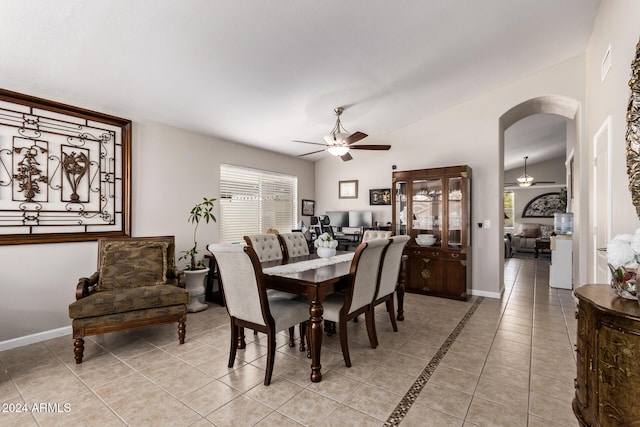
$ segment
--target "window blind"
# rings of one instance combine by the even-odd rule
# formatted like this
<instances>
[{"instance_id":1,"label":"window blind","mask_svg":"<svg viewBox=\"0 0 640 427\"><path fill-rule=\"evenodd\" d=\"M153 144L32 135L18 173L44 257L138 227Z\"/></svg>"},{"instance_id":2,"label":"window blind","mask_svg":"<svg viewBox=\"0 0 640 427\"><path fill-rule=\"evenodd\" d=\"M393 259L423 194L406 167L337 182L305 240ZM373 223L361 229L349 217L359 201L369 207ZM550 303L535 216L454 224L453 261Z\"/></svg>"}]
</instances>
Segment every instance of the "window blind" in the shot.
<instances>
[{"instance_id":1,"label":"window blind","mask_svg":"<svg viewBox=\"0 0 640 427\"><path fill-rule=\"evenodd\" d=\"M232 243L243 242L243 235L266 233L271 227L281 232L290 232L297 222L297 177L289 175L226 164L222 164L220 170L220 221L221 243Z\"/></svg>"}]
</instances>

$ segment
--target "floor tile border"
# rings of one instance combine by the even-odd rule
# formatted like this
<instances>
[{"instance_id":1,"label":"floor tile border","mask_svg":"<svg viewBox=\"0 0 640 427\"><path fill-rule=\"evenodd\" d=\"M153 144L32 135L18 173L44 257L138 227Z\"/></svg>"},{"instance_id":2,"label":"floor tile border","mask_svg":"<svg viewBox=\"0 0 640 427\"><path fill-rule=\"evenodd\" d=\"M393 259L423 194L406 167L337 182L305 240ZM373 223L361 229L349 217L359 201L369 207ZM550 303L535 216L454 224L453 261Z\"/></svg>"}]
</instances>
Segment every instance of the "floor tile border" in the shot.
<instances>
[{"instance_id":1,"label":"floor tile border","mask_svg":"<svg viewBox=\"0 0 640 427\"><path fill-rule=\"evenodd\" d=\"M483 301L485 297L479 297L470 308L451 333L440 347L397 406L384 424L385 427L398 426L401 422L429 380L431 376L453 344L476 310Z\"/></svg>"}]
</instances>

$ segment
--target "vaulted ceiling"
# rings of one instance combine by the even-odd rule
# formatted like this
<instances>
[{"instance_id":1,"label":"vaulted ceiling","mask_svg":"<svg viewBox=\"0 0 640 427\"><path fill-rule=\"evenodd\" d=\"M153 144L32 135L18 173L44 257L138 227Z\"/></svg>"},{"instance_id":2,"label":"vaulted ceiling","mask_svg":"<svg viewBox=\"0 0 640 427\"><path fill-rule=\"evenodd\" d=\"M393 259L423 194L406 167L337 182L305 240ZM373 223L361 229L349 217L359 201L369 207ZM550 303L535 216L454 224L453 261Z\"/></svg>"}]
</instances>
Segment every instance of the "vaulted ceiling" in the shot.
<instances>
[{"instance_id":1,"label":"vaulted ceiling","mask_svg":"<svg viewBox=\"0 0 640 427\"><path fill-rule=\"evenodd\" d=\"M0 6L0 84L3 88L140 121L160 122L225 139L292 155L304 154L314 148L291 140L321 141L334 125L333 107L345 106L342 122L348 131L361 130L383 142L387 133L504 84L579 55L585 50L600 0L410 0L399 2L384 0L283 0L261 1L235 0L55 0L3 0ZM313 161L326 154L307 157Z\"/></svg>"}]
</instances>

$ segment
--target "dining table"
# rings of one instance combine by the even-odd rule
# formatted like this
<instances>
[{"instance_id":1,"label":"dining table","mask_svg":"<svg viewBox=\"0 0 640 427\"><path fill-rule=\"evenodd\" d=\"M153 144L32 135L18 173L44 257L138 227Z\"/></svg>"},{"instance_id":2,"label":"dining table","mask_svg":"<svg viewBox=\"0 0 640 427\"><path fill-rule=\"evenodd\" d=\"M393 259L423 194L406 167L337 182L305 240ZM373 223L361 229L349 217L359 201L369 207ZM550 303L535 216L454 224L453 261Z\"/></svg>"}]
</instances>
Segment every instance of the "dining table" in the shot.
<instances>
[{"instance_id":1,"label":"dining table","mask_svg":"<svg viewBox=\"0 0 640 427\"><path fill-rule=\"evenodd\" d=\"M309 311L310 315L309 342L311 361L311 382L318 382L322 381L321 362L321 349L323 337L323 301L326 296L345 288L352 278L351 262L355 252L338 251L334 256L327 258L321 258L316 254L293 257L261 263L266 288L287 292L306 297L310 305ZM404 290L401 282L398 288L399 303L398 308L398 320L405 319L401 314L401 294Z\"/></svg>"}]
</instances>

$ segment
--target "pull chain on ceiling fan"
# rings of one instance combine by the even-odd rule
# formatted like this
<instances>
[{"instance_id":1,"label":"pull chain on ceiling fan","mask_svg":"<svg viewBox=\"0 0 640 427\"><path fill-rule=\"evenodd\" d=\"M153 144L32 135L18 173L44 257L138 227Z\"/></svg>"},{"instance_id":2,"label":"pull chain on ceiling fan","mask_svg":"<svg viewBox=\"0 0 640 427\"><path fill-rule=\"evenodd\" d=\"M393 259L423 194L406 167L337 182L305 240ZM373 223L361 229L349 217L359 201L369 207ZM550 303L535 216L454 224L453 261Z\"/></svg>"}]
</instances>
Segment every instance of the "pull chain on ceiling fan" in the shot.
<instances>
[{"instance_id":1,"label":"pull chain on ceiling fan","mask_svg":"<svg viewBox=\"0 0 640 427\"><path fill-rule=\"evenodd\" d=\"M329 134L324 136L325 144L305 141L292 141L296 142L324 146L324 149L300 155L299 157L318 153L323 151L327 151L332 155L340 157L343 161L347 161L353 158L349 153L351 149L374 150L389 150L391 145L352 145L367 137L367 134L358 131L352 134L348 133L342 125L340 117L344 110L343 106L334 109L334 113L337 117L336 122L332 130Z\"/></svg>"}]
</instances>

